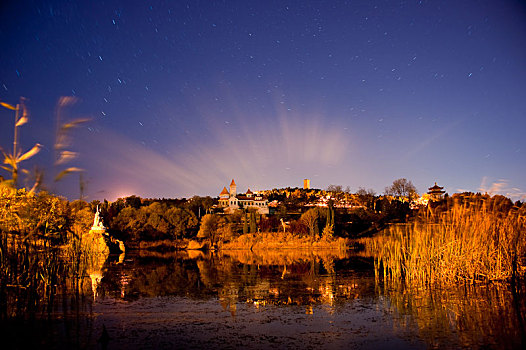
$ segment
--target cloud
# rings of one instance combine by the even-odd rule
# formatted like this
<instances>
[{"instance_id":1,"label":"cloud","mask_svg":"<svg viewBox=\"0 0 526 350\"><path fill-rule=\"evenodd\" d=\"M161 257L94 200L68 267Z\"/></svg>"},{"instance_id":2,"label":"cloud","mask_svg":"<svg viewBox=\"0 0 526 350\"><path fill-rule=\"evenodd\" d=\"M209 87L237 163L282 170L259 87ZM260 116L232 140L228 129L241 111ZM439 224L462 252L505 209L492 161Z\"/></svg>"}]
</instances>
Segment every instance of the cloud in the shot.
<instances>
[{"instance_id":1,"label":"cloud","mask_svg":"<svg viewBox=\"0 0 526 350\"><path fill-rule=\"evenodd\" d=\"M481 184L478 190L481 192L491 194L489 195L494 195L498 194L503 195L515 201L519 200L523 201L526 200L526 192L516 187L510 187L508 180L504 179L499 179L493 182L488 179L488 177L484 176L481 181Z\"/></svg>"}]
</instances>

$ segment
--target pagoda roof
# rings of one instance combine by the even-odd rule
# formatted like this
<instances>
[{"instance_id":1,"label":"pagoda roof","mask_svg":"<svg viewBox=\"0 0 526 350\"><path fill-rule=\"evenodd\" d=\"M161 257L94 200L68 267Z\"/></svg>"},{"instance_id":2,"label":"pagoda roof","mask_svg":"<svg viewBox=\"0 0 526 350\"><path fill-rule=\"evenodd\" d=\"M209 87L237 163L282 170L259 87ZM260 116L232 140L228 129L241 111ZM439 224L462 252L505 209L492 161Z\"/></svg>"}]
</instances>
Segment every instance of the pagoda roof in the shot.
<instances>
[{"instance_id":1,"label":"pagoda roof","mask_svg":"<svg viewBox=\"0 0 526 350\"><path fill-rule=\"evenodd\" d=\"M438 186L436 182L435 182L434 186L433 186L427 189L431 192L439 192L441 193L445 191L440 191L445 187L442 187Z\"/></svg>"},{"instance_id":2,"label":"pagoda roof","mask_svg":"<svg viewBox=\"0 0 526 350\"><path fill-rule=\"evenodd\" d=\"M220 194L220 196L223 195L229 195L229 193L226 187L225 186Z\"/></svg>"}]
</instances>

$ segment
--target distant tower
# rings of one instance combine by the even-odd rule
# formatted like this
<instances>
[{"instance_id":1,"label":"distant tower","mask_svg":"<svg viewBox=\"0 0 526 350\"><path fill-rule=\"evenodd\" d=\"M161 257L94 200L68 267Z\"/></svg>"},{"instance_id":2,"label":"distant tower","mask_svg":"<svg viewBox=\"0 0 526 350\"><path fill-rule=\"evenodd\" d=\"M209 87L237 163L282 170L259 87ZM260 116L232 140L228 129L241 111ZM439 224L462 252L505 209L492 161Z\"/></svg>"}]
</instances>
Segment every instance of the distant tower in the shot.
<instances>
[{"instance_id":1,"label":"distant tower","mask_svg":"<svg viewBox=\"0 0 526 350\"><path fill-rule=\"evenodd\" d=\"M310 180L308 179L304 179L303 184L303 188L306 189L310 189Z\"/></svg>"},{"instance_id":2,"label":"distant tower","mask_svg":"<svg viewBox=\"0 0 526 350\"><path fill-rule=\"evenodd\" d=\"M429 194L431 200L433 201L437 201L443 199L443 194L444 196L445 191L443 191L443 187L438 186L436 182L435 182L434 186L429 188L428 194Z\"/></svg>"},{"instance_id":3,"label":"distant tower","mask_svg":"<svg viewBox=\"0 0 526 350\"><path fill-rule=\"evenodd\" d=\"M231 197L235 197L237 194L237 187L233 178L232 181L230 185L230 195Z\"/></svg>"}]
</instances>

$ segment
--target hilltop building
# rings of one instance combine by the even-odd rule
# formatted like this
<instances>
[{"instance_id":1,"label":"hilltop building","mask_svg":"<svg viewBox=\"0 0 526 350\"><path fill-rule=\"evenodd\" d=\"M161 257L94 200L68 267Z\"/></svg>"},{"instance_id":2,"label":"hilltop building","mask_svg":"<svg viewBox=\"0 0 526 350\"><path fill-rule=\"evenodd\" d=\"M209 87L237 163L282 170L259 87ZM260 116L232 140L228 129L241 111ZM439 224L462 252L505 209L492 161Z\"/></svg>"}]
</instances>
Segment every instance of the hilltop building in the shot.
<instances>
[{"instance_id":1,"label":"hilltop building","mask_svg":"<svg viewBox=\"0 0 526 350\"><path fill-rule=\"evenodd\" d=\"M229 212L237 209L250 208L256 208L259 214L269 214L268 199L263 196L253 192L249 188L245 194L237 194L237 186L233 178L228 190L224 187L219 196L219 206L223 208L225 212Z\"/></svg>"},{"instance_id":2,"label":"hilltop building","mask_svg":"<svg viewBox=\"0 0 526 350\"><path fill-rule=\"evenodd\" d=\"M304 179L303 184L303 188L306 189L310 189L310 179Z\"/></svg>"},{"instance_id":3,"label":"hilltop building","mask_svg":"<svg viewBox=\"0 0 526 350\"><path fill-rule=\"evenodd\" d=\"M435 182L434 186L430 187L428 192L430 201L437 201L443 199L443 194L444 196L445 191L443 191L443 187L438 186L436 182Z\"/></svg>"}]
</instances>

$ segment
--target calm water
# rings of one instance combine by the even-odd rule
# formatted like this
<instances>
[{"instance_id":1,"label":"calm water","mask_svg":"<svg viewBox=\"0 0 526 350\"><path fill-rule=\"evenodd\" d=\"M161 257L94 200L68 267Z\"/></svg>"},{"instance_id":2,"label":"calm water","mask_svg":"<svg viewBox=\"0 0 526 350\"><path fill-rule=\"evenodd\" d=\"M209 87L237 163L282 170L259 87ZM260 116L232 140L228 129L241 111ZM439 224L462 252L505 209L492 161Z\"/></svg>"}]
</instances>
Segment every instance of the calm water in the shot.
<instances>
[{"instance_id":1,"label":"calm water","mask_svg":"<svg viewBox=\"0 0 526 350\"><path fill-rule=\"evenodd\" d=\"M49 348L105 348L112 349L167 348L211 349L222 348L382 349L401 348L414 349L437 348L521 348L525 341L525 296L506 286L474 287L443 290L410 289L385 284L375 278L372 259L358 256L305 252L256 254L249 252L210 254L195 252L144 256L133 254L118 258L114 256L82 279L77 293L70 293L53 301L50 309L30 317L11 319L2 322L2 337L12 349L33 346Z\"/></svg>"}]
</instances>

